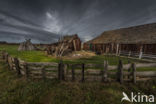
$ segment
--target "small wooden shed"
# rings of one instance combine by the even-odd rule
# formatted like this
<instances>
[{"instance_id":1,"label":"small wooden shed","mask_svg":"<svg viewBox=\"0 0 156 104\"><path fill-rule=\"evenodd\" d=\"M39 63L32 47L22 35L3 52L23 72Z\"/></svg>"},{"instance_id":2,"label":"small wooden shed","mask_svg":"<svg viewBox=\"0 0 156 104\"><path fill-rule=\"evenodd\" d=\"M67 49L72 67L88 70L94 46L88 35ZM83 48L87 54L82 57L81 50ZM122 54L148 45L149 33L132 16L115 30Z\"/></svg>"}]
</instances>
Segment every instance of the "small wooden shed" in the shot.
<instances>
[{"instance_id":1,"label":"small wooden shed","mask_svg":"<svg viewBox=\"0 0 156 104\"><path fill-rule=\"evenodd\" d=\"M67 35L62 38L63 39L58 39L60 40L56 43L54 43L47 47L46 52L47 50L47 54L49 54L57 56L62 56L67 55L67 54L72 52L73 51L80 51L81 49L81 41L77 34L73 35Z\"/></svg>"}]
</instances>

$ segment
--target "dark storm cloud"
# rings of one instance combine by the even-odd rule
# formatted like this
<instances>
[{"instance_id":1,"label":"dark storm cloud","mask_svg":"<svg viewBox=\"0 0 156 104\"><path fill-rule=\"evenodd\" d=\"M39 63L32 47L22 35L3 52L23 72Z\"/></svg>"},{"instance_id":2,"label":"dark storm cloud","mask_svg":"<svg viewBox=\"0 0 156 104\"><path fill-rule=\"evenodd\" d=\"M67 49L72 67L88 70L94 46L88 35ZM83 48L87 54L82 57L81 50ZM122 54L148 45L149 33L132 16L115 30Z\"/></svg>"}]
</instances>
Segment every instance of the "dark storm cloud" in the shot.
<instances>
[{"instance_id":1,"label":"dark storm cloud","mask_svg":"<svg viewBox=\"0 0 156 104\"><path fill-rule=\"evenodd\" d=\"M35 42L44 42L46 43L53 42L61 35L69 34L73 34L77 33L81 38L83 40L87 40L92 38L98 35L104 31L109 30L126 27L143 24L156 22L156 0L0 0L0 40L4 40L12 42L12 41L17 42L24 40L26 38L31 38Z\"/></svg>"}]
</instances>

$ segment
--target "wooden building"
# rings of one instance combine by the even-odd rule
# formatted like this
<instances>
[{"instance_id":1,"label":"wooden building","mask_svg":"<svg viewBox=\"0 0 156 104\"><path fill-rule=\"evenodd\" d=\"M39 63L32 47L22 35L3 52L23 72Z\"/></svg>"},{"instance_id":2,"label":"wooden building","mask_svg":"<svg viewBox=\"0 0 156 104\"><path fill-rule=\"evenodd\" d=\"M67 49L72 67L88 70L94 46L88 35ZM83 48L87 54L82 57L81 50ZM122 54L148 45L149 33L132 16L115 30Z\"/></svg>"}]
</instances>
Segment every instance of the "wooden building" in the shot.
<instances>
[{"instance_id":1,"label":"wooden building","mask_svg":"<svg viewBox=\"0 0 156 104\"><path fill-rule=\"evenodd\" d=\"M149 54L156 54L156 23L152 23L154 24L149 24L132 27L119 29L117 30L107 31L103 33L99 36L85 43L84 44L84 50L91 50L96 52L107 53L117 53L120 51L125 51L130 52L128 51L135 52L141 52Z\"/></svg>"},{"instance_id":2,"label":"wooden building","mask_svg":"<svg viewBox=\"0 0 156 104\"><path fill-rule=\"evenodd\" d=\"M80 51L81 49L81 41L77 34L73 35L69 35L71 36L67 35L63 37L64 38L59 39L59 41L48 46L46 50L48 54L52 54L50 55L54 54L56 56L63 56L67 54L72 52L73 51Z\"/></svg>"}]
</instances>

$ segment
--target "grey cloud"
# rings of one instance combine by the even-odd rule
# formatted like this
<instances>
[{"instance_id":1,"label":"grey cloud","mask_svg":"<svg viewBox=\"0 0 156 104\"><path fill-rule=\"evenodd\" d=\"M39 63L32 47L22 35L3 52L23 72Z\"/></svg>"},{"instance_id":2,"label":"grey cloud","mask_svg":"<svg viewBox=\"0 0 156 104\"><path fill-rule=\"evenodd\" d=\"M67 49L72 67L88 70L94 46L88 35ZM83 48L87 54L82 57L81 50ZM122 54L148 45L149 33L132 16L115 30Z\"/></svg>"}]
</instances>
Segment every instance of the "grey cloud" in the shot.
<instances>
[{"instance_id":1,"label":"grey cloud","mask_svg":"<svg viewBox=\"0 0 156 104\"><path fill-rule=\"evenodd\" d=\"M37 40L34 42L51 42L53 38L55 40L61 35L69 34L73 34L77 33L81 38L83 40L87 40L97 36L104 31L109 30L132 26L143 24L156 22L156 12L155 14L156 6L156 0L1 0L0 3L0 17L0 28L7 32L9 32L2 36L0 31L0 38L10 41L10 38L14 36L16 37L19 36L21 40L26 37L30 37ZM48 19L46 13L51 14ZM1 18L3 14L7 18ZM6 22L11 20L11 23ZM13 35L7 35L11 33ZM5 25L5 30L4 28Z\"/></svg>"}]
</instances>

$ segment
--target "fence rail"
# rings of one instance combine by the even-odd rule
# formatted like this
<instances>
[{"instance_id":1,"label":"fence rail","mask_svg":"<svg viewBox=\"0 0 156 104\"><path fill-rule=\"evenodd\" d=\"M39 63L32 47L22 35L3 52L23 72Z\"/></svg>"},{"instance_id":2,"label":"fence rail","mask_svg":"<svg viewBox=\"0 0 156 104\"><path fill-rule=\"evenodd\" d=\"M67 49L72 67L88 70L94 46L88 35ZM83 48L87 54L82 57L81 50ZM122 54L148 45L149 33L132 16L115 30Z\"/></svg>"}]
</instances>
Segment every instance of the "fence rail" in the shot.
<instances>
[{"instance_id":1,"label":"fence rail","mask_svg":"<svg viewBox=\"0 0 156 104\"><path fill-rule=\"evenodd\" d=\"M128 51L130 52L125 51L121 51L120 50L119 55L122 55L130 57L136 57L140 59L144 58L151 59L156 59L156 55L154 54L146 54L142 52L138 53L139 52L134 52Z\"/></svg>"},{"instance_id":2,"label":"fence rail","mask_svg":"<svg viewBox=\"0 0 156 104\"><path fill-rule=\"evenodd\" d=\"M2 59L8 64L9 68L16 71L18 75L23 75L27 78L33 78L52 79L56 79L70 81L82 81L80 82L89 81L100 81L104 82L111 81L118 81L121 83L123 83L125 81L130 81L134 83L136 83L136 81L140 81L141 79L145 80L147 79L148 80L152 78L156 78L156 71L146 71L138 72L137 73L136 68L143 67L156 67L156 63L137 63L139 64L134 63L123 65L122 61L120 60L119 59L119 64L115 66L110 66L108 62L109 61L104 61L104 63L102 64L83 64L85 63L79 64L64 64L61 60L60 63L48 62L26 62L18 58L11 57L7 52L2 51L1 53L2 55ZM94 68L99 68L98 70Z\"/></svg>"}]
</instances>

